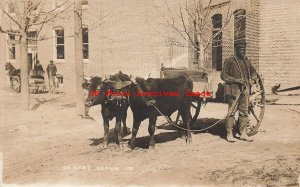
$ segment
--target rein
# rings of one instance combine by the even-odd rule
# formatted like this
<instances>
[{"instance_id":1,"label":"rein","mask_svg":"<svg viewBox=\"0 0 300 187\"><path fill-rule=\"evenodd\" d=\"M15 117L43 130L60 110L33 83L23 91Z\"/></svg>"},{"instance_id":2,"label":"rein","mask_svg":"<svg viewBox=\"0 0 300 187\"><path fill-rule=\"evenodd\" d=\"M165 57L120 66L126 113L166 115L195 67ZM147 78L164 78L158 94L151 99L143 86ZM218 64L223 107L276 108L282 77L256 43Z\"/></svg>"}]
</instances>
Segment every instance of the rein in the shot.
<instances>
[{"instance_id":1,"label":"rein","mask_svg":"<svg viewBox=\"0 0 300 187\"><path fill-rule=\"evenodd\" d=\"M215 126L221 121L223 120L223 118L218 120L218 121L211 125L203 129L197 130L192 130L181 127L177 125L170 120L170 118L165 115L159 110L155 104L153 104L153 106L157 111L158 113L159 111L160 115L164 116L164 117L167 121L170 124L182 130L188 131L191 132L202 132L207 130ZM242 91L241 91L238 97L235 99L234 104L233 104L224 118L225 119L229 116L230 116L233 111L234 108L236 107L238 99L239 99L242 93Z\"/></svg>"},{"instance_id":2,"label":"rein","mask_svg":"<svg viewBox=\"0 0 300 187\"><path fill-rule=\"evenodd\" d=\"M168 117L161 112L155 104L152 105L160 115L164 117L169 124L174 126L182 130L192 132L202 132L207 130L215 126L219 123L224 119L225 119L232 114L233 111L236 106L239 99L243 91L243 89L242 89L238 96L234 101L233 105L229 108L228 113L223 117L225 118L220 119L216 122L209 126L203 129L197 130L193 130L187 129L176 124ZM130 97L129 94L126 98L127 98L128 103L131 108L132 106L132 105L130 101ZM141 88L138 84L139 83L132 83L136 85L137 85L138 89L142 89ZM131 90L131 83L129 86L129 90ZM153 98L151 97L151 99L155 99ZM125 98L123 97L122 95L122 98Z\"/></svg>"}]
</instances>

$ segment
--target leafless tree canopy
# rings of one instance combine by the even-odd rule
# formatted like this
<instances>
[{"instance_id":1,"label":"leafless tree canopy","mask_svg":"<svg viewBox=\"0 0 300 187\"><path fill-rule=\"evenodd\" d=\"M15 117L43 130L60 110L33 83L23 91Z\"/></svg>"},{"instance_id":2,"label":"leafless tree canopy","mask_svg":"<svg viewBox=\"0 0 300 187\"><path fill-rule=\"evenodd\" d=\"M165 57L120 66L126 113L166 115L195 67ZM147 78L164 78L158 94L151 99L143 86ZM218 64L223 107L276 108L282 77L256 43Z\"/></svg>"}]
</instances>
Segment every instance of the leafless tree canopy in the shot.
<instances>
[{"instance_id":1,"label":"leafless tree canopy","mask_svg":"<svg viewBox=\"0 0 300 187\"><path fill-rule=\"evenodd\" d=\"M166 0L164 4L167 8L168 12L166 19L167 26L177 33L178 36L184 40L180 41L173 38L169 38L170 44L179 46L184 47L189 47L196 51L200 52L200 47L205 51L210 44L220 45L222 42L218 42L220 34L228 24L232 16L231 5L231 1L226 1L227 6L226 13L220 21L212 22L212 8L214 5L212 4L213 0L186 0L185 2L181 1L177 1L178 6L172 7L170 5ZM154 4L159 11L160 7L154 3ZM218 27L214 29L215 28L211 25L214 24Z\"/></svg>"},{"instance_id":2,"label":"leafless tree canopy","mask_svg":"<svg viewBox=\"0 0 300 187\"><path fill-rule=\"evenodd\" d=\"M50 2L52 5L52 1L34 0L30 0L20 1L14 0L12 1L8 1L0 3L0 8L3 13L13 24L7 25L0 25L0 31L5 33L22 36L23 37L27 36L29 40L30 39L34 39L30 35L30 30L34 30L37 31L37 36L39 36L39 40L48 39L43 36L40 36L40 33L46 24L53 24L56 20L61 19L68 19L73 10L72 7L75 5L68 0L58 4L54 7L48 5Z\"/></svg>"}]
</instances>

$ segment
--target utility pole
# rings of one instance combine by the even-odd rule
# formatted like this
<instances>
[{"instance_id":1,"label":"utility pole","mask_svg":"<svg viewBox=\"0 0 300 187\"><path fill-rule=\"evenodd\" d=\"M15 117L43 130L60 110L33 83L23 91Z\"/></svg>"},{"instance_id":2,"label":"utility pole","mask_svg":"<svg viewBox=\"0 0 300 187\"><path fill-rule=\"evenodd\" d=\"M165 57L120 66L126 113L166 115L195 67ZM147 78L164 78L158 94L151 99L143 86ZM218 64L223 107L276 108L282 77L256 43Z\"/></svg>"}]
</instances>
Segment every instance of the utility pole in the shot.
<instances>
[{"instance_id":1,"label":"utility pole","mask_svg":"<svg viewBox=\"0 0 300 187\"><path fill-rule=\"evenodd\" d=\"M83 64L83 54L82 33L82 2L81 0L77 0L75 1L74 20L74 29L75 49L75 53L76 73L76 96L77 114L82 116L85 115L85 109L84 100L85 100L84 96L84 92L82 87L82 83L84 79Z\"/></svg>"}]
</instances>

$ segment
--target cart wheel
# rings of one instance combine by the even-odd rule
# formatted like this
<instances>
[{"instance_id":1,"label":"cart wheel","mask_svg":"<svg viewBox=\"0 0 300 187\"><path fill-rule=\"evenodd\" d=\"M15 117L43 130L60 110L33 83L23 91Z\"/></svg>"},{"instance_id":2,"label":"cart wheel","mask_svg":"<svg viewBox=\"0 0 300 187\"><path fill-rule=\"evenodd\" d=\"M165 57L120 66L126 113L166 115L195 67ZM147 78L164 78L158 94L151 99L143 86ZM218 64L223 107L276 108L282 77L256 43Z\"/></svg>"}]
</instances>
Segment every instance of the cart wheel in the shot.
<instances>
[{"instance_id":1,"label":"cart wheel","mask_svg":"<svg viewBox=\"0 0 300 187\"><path fill-rule=\"evenodd\" d=\"M258 74L258 78L255 84L252 85L249 98L249 125L247 129L247 132L249 136L251 136L255 135L258 131L258 129L260 126L261 125L264 114L265 108L265 92L262 80L260 76Z\"/></svg>"},{"instance_id":2,"label":"cart wheel","mask_svg":"<svg viewBox=\"0 0 300 187\"><path fill-rule=\"evenodd\" d=\"M45 93L46 91L46 86L44 84L42 88L42 93Z\"/></svg>"},{"instance_id":3,"label":"cart wheel","mask_svg":"<svg viewBox=\"0 0 300 187\"><path fill-rule=\"evenodd\" d=\"M14 92L18 93L22 90L20 88L21 86L20 81L18 77L13 77L12 80L11 87Z\"/></svg>"},{"instance_id":4,"label":"cart wheel","mask_svg":"<svg viewBox=\"0 0 300 187\"><path fill-rule=\"evenodd\" d=\"M191 125L195 123L198 118L200 112L201 106L201 99L199 97L195 97L195 101L194 99L191 103L191 106L190 111L192 119L191 121ZM182 121L182 118L179 112L177 112L175 121L173 122L177 125L179 125L179 122Z\"/></svg>"}]
</instances>

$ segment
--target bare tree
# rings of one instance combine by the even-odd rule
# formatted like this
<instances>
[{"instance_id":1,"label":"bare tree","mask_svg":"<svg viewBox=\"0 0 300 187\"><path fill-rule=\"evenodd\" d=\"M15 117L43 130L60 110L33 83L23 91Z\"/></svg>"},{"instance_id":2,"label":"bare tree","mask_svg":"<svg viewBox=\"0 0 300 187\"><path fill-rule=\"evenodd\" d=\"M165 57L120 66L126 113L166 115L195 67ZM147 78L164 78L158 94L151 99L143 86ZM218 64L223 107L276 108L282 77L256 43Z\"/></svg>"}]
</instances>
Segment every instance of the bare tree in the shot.
<instances>
[{"instance_id":1,"label":"bare tree","mask_svg":"<svg viewBox=\"0 0 300 187\"><path fill-rule=\"evenodd\" d=\"M219 24L217 29L214 30L212 21L211 16L212 18L213 7L212 0L186 0L183 4L182 1L178 1L178 6L174 6L174 2L172 2L172 7L164 0L164 5L160 6L158 3L154 3L154 5L158 11L162 13L166 19L166 24L171 30L175 32L176 38L172 35L167 35L168 41L172 41L172 45L176 45L182 47L187 47L195 51L199 55L204 54L210 45L221 45L222 42L219 42L220 38L220 34L228 24L233 14L231 10L231 1L227 1L226 4L228 4L226 10L225 18L221 19L222 24ZM163 12L161 7L164 7L168 10ZM167 15L164 13L167 12Z\"/></svg>"},{"instance_id":2,"label":"bare tree","mask_svg":"<svg viewBox=\"0 0 300 187\"><path fill-rule=\"evenodd\" d=\"M23 108L29 109L30 100L29 85L28 81L29 77L29 66L27 53L28 51L28 43L31 38L29 36L29 30L36 30L38 37L39 35L38 41L39 40L47 39L43 36L39 36L40 32L41 32L45 25L54 22L58 19L64 19L68 18L67 12L73 4L67 0L53 8L48 6L53 1L33 0L27 0L21 1L15 0L0 2L0 8L3 13L12 24L4 25L5 24L0 25L0 32L5 33L12 35L19 36L20 49L21 89ZM13 15L8 9L13 8Z\"/></svg>"}]
</instances>

